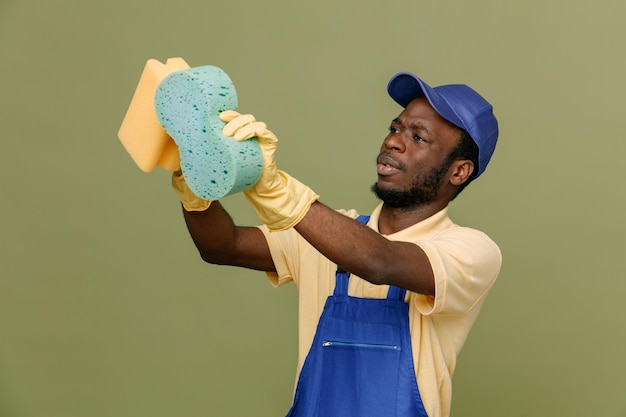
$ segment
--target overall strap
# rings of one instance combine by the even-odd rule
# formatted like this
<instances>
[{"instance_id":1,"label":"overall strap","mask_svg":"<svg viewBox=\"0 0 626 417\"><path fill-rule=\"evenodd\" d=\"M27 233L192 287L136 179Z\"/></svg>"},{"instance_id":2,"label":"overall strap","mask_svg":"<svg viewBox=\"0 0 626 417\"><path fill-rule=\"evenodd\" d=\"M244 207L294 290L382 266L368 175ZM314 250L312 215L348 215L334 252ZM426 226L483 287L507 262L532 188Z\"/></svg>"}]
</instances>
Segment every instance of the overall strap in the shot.
<instances>
[{"instance_id":1,"label":"overall strap","mask_svg":"<svg viewBox=\"0 0 626 417\"><path fill-rule=\"evenodd\" d=\"M336 283L335 288L333 294L335 296L348 296L348 289L349 275L347 271L338 265L336 273Z\"/></svg>"},{"instance_id":2,"label":"overall strap","mask_svg":"<svg viewBox=\"0 0 626 417\"><path fill-rule=\"evenodd\" d=\"M355 219L361 223L366 225L370 218L370 216L364 215L360 215Z\"/></svg>"},{"instance_id":3,"label":"overall strap","mask_svg":"<svg viewBox=\"0 0 626 417\"><path fill-rule=\"evenodd\" d=\"M336 282L335 289L333 295L339 295L346 296L348 292L349 273L344 269L338 265L336 273ZM387 295L387 299L392 300L397 300L404 301L406 292L406 290L395 286L390 286ZM363 224L367 224L369 220L370 216L360 215L355 219Z\"/></svg>"},{"instance_id":4,"label":"overall strap","mask_svg":"<svg viewBox=\"0 0 626 417\"><path fill-rule=\"evenodd\" d=\"M406 293L405 289L394 286L390 286L388 291L387 298L389 300L395 300L404 301Z\"/></svg>"}]
</instances>

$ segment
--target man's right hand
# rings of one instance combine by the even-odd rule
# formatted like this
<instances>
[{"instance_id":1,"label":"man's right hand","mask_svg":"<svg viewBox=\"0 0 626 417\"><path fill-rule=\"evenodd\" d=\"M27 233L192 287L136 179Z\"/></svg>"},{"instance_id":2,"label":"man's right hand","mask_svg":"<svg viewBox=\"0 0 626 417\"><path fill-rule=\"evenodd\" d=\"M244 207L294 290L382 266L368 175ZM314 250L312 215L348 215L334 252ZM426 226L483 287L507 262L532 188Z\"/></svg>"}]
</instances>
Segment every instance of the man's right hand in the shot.
<instances>
[{"instance_id":1,"label":"man's right hand","mask_svg":"<svg viewBox=\"0 0 626 417\"><path fill-rule=\"evenodd\" d=\"M252 115L243 115L231 110L220 113L220 119L227 123L223 130L223 135L228 137L232 136L235 140L240 141L254 138L258 140L263 156L264 167L259 180L254 186L244 192L246 197L261 220L273 231L284 230L294 226L305 216L311 205L320 197L307 186L301 183L276 167L275 158L278 141L277 137L267 128L265 123L257 121Z\"/></svg>"}]
</instances>

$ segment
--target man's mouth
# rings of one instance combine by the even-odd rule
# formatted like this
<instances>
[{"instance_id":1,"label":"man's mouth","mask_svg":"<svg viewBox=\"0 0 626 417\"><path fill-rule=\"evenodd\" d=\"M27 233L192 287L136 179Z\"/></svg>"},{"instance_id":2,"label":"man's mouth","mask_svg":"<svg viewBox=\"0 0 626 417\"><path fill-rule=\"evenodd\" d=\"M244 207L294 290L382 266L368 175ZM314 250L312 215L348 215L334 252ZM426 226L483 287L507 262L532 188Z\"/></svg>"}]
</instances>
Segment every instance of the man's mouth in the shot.
<instances>
[{"instance_id":1,"label":"man's mouth","mask_svg":"<svg viewBox=\"0 0 626 417\"><path fill-rule=\"evenodd\" d=\"M402 170L402 164L387 154L380 154L377 159L377 170L379 175L386 176L396 174Z\"/></svg>"}]
</instances>

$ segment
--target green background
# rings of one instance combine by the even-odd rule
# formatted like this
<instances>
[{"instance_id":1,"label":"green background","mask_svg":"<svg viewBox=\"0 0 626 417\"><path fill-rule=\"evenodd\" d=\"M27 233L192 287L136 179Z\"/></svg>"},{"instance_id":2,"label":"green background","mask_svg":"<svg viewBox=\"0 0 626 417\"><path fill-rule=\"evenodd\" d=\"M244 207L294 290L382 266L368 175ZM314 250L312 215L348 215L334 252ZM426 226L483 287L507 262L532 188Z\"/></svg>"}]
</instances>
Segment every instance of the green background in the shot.
<instances>
[{"instance_id":1,"label":"green background","mask_svg":"<svg viewBox=\"0 0 626 417\"><path fill-rule=\"evenodd\" d=\"M0 415L4 417L281 416L289 409L296 365L296 303L293 285L275 291L260 273L203 264L188 237L167 172L143 173L135 166L116 135L146 60L181 56L192 66L216 65L228 72L238 90L240 109L266 121L280 139L278 165L317 191L329 206L369 212L377 202L368 189L375 179L374 157L391 121L401 110L386 96L386 82L395 71L413 71L432 85L467 82L493 102L501 127L500 142L488 171L453 203L451 211L455 221L487 231L500 245L504 255L503 270L461 354L454 379L453 416L626 416L625 227L626 200L621 172L624 154L626 2L622 0L440 1L218 1L79 0L1 0L0 7L1 232L0 271ZM223 201L238 223L255 225L258 221L240 194Z\"/></svg>"}]
</instances>

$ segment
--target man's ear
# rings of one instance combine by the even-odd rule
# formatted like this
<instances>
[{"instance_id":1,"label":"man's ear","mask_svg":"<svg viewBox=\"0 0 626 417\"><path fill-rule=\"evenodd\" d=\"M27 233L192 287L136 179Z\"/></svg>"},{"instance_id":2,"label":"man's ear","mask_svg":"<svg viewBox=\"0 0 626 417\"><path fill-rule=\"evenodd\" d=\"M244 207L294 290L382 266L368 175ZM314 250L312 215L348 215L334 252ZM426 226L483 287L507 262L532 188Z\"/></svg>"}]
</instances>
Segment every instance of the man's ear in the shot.
<instances>
[{"instance_id":1,"label":"man's ear","mask_svg":"<svg viewBox=\"0 0 626 417\"><path fill-rule=\"evenodd\" d=\"M453 185L459 186L466 182L471 175L474 170L474 165L471 160L463 159L458 160L454 161L451 167L450 178L450 183Z\"/></svg>"}]
</instances>

